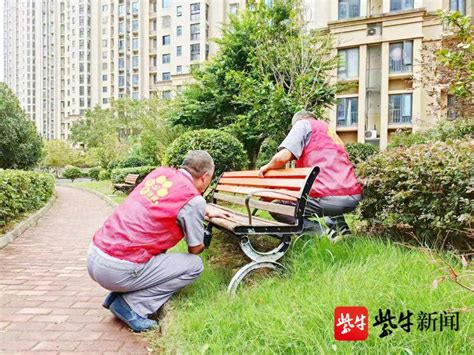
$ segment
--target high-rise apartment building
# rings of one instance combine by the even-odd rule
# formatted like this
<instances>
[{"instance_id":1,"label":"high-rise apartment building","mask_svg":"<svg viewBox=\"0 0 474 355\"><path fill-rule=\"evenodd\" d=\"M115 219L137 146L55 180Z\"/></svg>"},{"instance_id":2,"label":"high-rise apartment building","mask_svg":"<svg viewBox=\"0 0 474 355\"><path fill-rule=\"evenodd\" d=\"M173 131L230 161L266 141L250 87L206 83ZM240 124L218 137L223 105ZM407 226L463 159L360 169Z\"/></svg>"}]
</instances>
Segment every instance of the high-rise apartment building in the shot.
<instances>
[{"instance_id":1,"label":"high-rise apartment building","mask_svg":"<svg viewBox=\"0 0 474 355\"><path fill-rule=\"evenodd\" d=\"M130 97L135 99L144 98L156 94L166 98L170 96L190 79L191 65L202 63L218 49L212 39L219 37L222 24L226 23L230 13L235 13L240 9L245 7L245 0L154 0L150 1L128 0L101 0L92 3L92 26L94 33L92 40L92 104L108 105L113 98Z\"/></svg>"},{"instance_id":2,"label":"high-rise apartment building","mask_svg":"<svg viewBox=\"0 0 474 355\"><path fill-rule=\"evenodd\" d=\"M473 0L329 0L323 1L305 0L305 9L311 29L324 29L334 36L338 53L341 58L341 64L334 74L334 80L352 83L351 89L337 96L337 106L328 112L331 124L345 142L371 142L385 149L391 136L400 128L415 131L430 127L441 117L447 115L447 109L442 109L434 112L429 108L435 103L433 97L429 95L423 84L427 74L423 69L426 65L426 45L441 40L443 28L436 14L439 9L458 11L473 18ZM440 85L437 89L445 106L449 106L450 98Z\"/></svg>"},{"instance_id":3,"label":"high-rise apartment building","mask_svg":"<svg viewBox=\"0 0 474 355\"><path fill-rule=\"evenodd\" d=\"M71 125L89 108L96 105L108 107L112 99L127 97L138 99L156 95L167 98L191 80L190 72L193 66L204 62L218 50L216 44L212 39L220 37L222 25L228 22L229 16L245 8L247 0L3 0L5 4L5 81L17 94L24 109L36 123L39 131L45 138L68 139ZM429 112L434 100L423 87L424 45L441 40L443 27L435 13L440 9L456 10L473 17L473 0L303 0L304 10L310 29L322 29L335 37L336 50L341 58L341 64L334 74L334 80L352 83L351 88L337 97L337 105L327 113L332 125L345 142L371 142L385 149L392 134L398 129L419 130L430 126L441 116L446 115L446 111ZM452 102L445 92L441 92L441 98L447 103ZM269 7L273 0L264 0Z\"/></svg>"}]
</instances>

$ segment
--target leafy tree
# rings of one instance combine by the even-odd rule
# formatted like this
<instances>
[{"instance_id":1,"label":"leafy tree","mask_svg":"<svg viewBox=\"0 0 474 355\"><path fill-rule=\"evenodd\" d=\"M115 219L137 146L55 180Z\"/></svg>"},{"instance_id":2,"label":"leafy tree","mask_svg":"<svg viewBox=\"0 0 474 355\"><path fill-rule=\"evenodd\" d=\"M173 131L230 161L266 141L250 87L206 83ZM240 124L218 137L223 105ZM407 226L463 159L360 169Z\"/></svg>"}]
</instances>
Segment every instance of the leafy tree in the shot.
<instances>
[{"instance_id":1,"label":"leafy tree","mask_svg":"<svg viewBox=\"0 0 474 355\"><path fill-rule=\"evenodd\" d=\"M10 89L4 84L0 82L0 168L26 169L34 167L41 157L42 139L37 133L34 125L28 118L21 108L18 100Z\"/></svg>"},{"instance_id":2,"label":"leafy tree","mask_svg":"<svg viewBox=\"0 0 474 355\"><path fill-rule=\"evenodd\" d=\"M46 141L43 148L43 157L41 161L41 166L55 169L57 176L58 169L62 168L71 163L71 158L72 154L70 146L64 141L56 140L52 140L50 141Z\"/></svg>"},{"instance_id":3,"label":"leafy tree","mask_svg":"<svg viewBox=\"0 0 474 355\"><path fill-rule=\"evenodd\" d=\"M327 36L317 33L308 33L305 29L305 23L301 19L302 12L298 1L275 1L272 7L265 6L259 2L254 4L252 9L231 17L229 26L223 28L222 38L216 41L220 47L217 55L206 64L193 72L195 82L189 86L171 102L166 112L166 116L173 124L194 128L222 128L231 132L241 140L247 152L251 167L254 167L260 147L266 138L279 136L289 128L291 117L295 111L303 108L321 114L325 107L333 103L337 87L328 83L330 71L337 65L337 57L332 49L331 39Z\"/></svg>"}]
</instances>

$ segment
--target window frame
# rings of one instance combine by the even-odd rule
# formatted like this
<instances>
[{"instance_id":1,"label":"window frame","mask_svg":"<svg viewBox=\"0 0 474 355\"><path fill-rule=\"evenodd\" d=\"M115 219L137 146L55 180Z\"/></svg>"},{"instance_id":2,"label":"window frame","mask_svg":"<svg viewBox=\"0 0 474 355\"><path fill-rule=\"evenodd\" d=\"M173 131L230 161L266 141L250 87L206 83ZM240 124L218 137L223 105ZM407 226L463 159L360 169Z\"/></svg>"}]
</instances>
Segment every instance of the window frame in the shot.
<instances>
[{"instance_id":1,"label":"window frame","mask_svg":"<svg viewBox=\"0 0 474 355\"><path fill-rule=\"evenodd\" d=\"M341 20L345 20L355 18L357 18L361 16L361 1L359 0L338 0L338 19ZM347 12L345 16L342 16L342 12L341 9L343 4L346 4L347 8ZM353 15L352 12L353 9L351 8L355 6L355 3L357 3L358 11L357 10L357 15Z\"/></svg>"},{"instance_id":2,"label":"window frame","mask_svg":"<svg viewBox=\"0 0 474 355\"><path fill-rule=\"evenodd\" d=\"M401 124L412 123L413 117L413 93L402 93L398 94L389 94L389 110L388 114L389 118L389 124ZM396 98L394 97L400 97L400 109L399 107L400 112L399 121L393 121L393 111L396 110L393 100ZM410 97L410 115L408 116L403 114L405 110L405 105L406 103L405 98ZM405 117L409 117L409 119L405 119Z\"/></svg>"},{"instance_id":3,"label":"window frame","mask_svg":"<svg viewBox=\"0 0 474 355\"><path fill-rule=\"evenodd\" d=\"M357 127L358 123L359 96L354 96L352 97L348 97L338 98L336 104L336 127ZM341 105L342 100L343 114L343 119L340 119L339 113L340 113L339 109ZM355 113L355 121L353 120L352 113ZM355 110L353 110L353 102L357 103L355 104Z\"/></svg>"}]
</instances>

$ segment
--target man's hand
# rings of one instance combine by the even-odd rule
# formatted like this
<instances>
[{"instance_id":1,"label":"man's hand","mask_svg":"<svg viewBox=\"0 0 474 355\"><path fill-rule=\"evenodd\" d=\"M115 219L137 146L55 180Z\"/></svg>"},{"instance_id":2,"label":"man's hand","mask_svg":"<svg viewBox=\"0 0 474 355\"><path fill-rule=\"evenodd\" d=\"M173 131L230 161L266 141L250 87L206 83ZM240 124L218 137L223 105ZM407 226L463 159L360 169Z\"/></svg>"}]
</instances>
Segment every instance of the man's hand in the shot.
<instances>
[{"instance_id":1,"label":"man's hand","mask_svg":"<svg viewBox=\"0 0 474 355\"><path fill-rule=\"evenodd\" d=\"M206 211L206 217L211 218L229 218L233 215L227 212L214 212Z\"/></svg>"},{"instance_id":2,"label":"man's hand","mask_svg":"<svg viewBox=\"0 0 474 355\"><path fill-rule=\"evenodd\" d=\"M264 177L264 175L269 169L270 171L268 164L267 164L263 166L259 169L259 174L258 172L259 177Z\"/></svg>"}]
</instances>

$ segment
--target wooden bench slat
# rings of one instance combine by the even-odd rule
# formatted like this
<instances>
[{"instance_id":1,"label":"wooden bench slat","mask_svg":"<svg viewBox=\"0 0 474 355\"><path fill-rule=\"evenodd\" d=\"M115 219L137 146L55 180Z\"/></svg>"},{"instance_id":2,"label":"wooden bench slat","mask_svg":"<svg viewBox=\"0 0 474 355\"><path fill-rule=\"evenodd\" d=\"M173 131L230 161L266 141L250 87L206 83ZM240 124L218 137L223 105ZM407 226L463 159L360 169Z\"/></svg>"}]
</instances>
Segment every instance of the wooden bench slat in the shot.
<instances>
[{"instance_id":1,"label":"wooden bench slat","mask_svg":"<svg viewBox=\"0 0 474 355\"><path fill-rule=\"evenodd\" d=\"M219 205L213 204L209 204L208 207L211 210L216 210L228 212L233 216L229 218L225 218L225 220L233 222L237 225L242 226L242 225L247 226L249 225L248 215L233 210ZM252 216L252 226L273 226L286 227L290 225L283 223L280 222L267 220L259 217ZM214 223L215 220L220 220L223 218L213 218L210 220Z\"/></svg>"},{"instance_id":2,"label":"wooden bench slat","mask_svg":"<svg viewBox=\"0 0 474 355\"><path fill-rule=\"evenodd\" d=\"M268 198L283 200L288 201L296 201L300 196L300 192L294 190L274 189L274 192L268 189L268 191L256 193L254 196ZM224 185L216 185L216 191L227 192L246 195L250 193L261 189L257 188L240 186ZM280 195L278 192L284 193Z\"/></svg>"},{"instance_id":3,"label":"wooden bench slat","mask_svg":"<svg viewBox=\"0 0 474 355\"><path fill-rule=\"evenodd\" d=\"M275 203L260 201L252 199L249 202L249 207L267 211L286 215L291 216L295 216L296 207L292 206ZM215 193L213 196L214 199L231 203L245 206L245 198L230 195L221 193Z\"/></svg>"},{"instance_id":4,"label":"wooden bench slat","mask_svg":"<svg viewBox=\"0 0 474 355\"><path fill-rule=\"evenodd\" d=\"M295 189L299 190L303 187L305 183L305 179L289 179L255 178L222 178L219 180L219 184L230 185L245 186L249 186L267 188L271 187L276 188L280 188Z\"/></svg>"},{"instance_id":5,"label":"wooden bench slat","mask_svg":"<svg viewBox=\"0 0 474 355\"><path fill-rule=\"evenodd\" d=\"M291 177L298 178L305 178L311 172L313 168L292 168L288 169L281 169L268 171L265 175L265 178ZM258 178L259 170L249 170L247 171L240 171L226 172L221 176L224 178L232 178L241 177Z\"/></svg>"}]
</instances>

